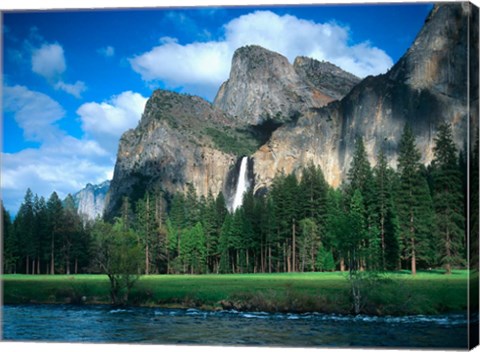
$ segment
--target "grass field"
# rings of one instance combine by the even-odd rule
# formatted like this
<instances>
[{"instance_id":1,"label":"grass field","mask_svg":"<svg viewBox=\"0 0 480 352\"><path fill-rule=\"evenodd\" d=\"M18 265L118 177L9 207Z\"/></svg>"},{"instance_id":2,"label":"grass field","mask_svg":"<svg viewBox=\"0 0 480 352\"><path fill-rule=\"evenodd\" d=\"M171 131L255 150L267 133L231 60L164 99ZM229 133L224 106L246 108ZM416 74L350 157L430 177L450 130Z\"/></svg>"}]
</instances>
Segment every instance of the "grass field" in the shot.
<instances>
[{"instance_id":1,"label":"grass field","mask_svg":"<svg viewBox=\"0 0 480 352\"><path fill-rule=\"evenodd\" d=\"M159 275L143 276L136 284L130 296L130 304L135 305L175 307L196 307L208 309L234 308L239 310L297 312L313 311L346 314L351 312L350 287L345 273L336 272L330 273L237 274L227 275ZM362 312L366 314L385 315L430 314L465 311L467 307L467 289L468 271L462 270L447 276L437 271L421 272L414 277L405 272L383 274L382 279L366 283L362 295ZM109 304L109 281L105 275L57 275L53 276L3 275L4 304L41 303L72 303Z\"/></svg>"}]
</instances>

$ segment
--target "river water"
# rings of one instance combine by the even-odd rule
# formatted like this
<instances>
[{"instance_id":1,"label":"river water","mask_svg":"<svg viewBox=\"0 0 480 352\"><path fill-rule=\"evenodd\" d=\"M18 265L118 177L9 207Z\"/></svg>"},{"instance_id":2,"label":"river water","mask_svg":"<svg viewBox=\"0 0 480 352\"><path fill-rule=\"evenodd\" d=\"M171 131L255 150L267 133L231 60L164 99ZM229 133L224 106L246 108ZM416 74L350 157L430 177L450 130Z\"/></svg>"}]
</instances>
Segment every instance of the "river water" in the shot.
<instances>
[{"instance_id":1,"label":"river water","mask_svg":"<svg viewBox=\"0 0 480 352\"><path fill-rule=\"evenodd\" d=\"M222 345L308 347L345 347L354 346L375 347L446 348L467 348L467 320L465 315L390 317L350 316L312 313L300 314L285 314L251 313L232 311L204 311L193 309L134 308L116 309L109 306L35 305L5 305L3 311L3 339L10 341L102 342L119 343L195 345Z\"/></svg>"}]
</instances>

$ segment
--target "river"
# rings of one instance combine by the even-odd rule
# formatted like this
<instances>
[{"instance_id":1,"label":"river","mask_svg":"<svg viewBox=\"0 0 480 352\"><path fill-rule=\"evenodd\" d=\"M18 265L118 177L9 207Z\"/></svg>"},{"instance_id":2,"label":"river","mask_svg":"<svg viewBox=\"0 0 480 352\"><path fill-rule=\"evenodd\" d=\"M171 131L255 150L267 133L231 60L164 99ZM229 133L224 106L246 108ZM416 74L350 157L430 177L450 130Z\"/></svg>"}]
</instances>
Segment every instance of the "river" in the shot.
<instances>
[{"instance_id":1,"label":"river","mask_svg":"<svg viewBox=\"0 0 480 352\"><path fill-rule=\"evenodd\" d=\"M349 347L353 346L374 347L447 348L467 348L467 320L465 315L458 314L435 316L384 317L359 316L355 317L342 315L310 313L302 314L289 314L251 313L232 311L204 311L193 309L130 308L118 309L107 306L37 305L5 305L3 309L3 339L8 341L105 342L115 343L213 345L250 346L319 347Z\"/></svg>"}]
</instances>

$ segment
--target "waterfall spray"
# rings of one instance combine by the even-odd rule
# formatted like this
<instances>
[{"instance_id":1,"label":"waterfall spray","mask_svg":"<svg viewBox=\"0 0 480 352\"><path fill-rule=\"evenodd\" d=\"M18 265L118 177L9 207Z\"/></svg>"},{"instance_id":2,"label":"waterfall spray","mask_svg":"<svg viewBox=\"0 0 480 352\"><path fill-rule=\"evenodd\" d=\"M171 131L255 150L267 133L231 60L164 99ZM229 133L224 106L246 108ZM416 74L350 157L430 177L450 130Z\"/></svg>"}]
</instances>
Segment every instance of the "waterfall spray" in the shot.
<instances>
[{"instance_id":1,"label":"waterfall spray","mask_svg":"<svg viewBox=\"0 0 480 352\"><path fill-rule=\"evenodd\" d=\"M232 206L232 212L242 205L244 193L248 190L248 157L243 157L241 161L238 180Z\"/></svg>"}]
</instances>

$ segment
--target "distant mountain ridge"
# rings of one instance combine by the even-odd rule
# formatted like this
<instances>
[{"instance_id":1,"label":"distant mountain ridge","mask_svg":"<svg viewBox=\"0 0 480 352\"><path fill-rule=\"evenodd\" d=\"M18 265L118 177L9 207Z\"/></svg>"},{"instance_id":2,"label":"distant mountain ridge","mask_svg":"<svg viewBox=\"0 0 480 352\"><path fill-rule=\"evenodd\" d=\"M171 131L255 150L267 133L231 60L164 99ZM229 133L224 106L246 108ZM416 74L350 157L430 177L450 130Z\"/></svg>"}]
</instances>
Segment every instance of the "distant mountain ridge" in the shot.
<instances>
[{"instance_id":1,"label":"distant mountain ridge","mask_svg":"<svg viewBox=\"0 0 480 352\"><path fill-rule=\"evenodd\" d=\"M110 187L110 181L108 180L97 185L93 185L89 183L81 190L73 195L74 200L77 208L77 212L82 216L88 220L93 220L99 217L103 216L104 211L105 207L105 199Z\"/></svg>"}]
</instances>

